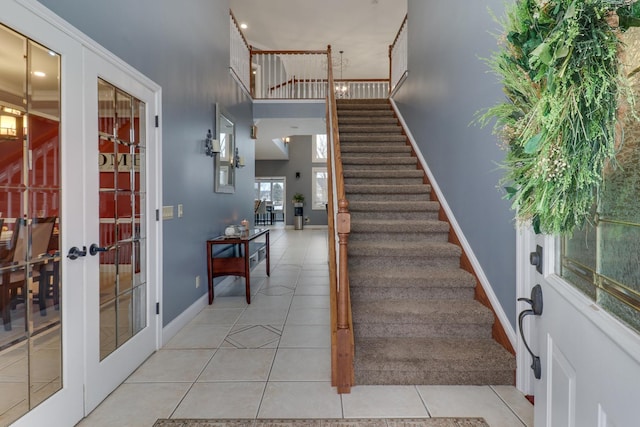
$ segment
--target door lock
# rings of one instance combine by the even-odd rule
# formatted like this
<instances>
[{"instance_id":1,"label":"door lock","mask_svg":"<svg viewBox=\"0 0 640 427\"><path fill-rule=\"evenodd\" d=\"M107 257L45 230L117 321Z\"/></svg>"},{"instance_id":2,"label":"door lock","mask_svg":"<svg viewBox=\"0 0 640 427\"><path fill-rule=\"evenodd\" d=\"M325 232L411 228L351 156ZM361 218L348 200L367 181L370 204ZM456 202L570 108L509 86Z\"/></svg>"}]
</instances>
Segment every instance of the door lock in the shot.
<instances>
[{"instance_id":1,"label":"door lock","mask_svg":"<svg viewBox=\"0 0 640 427\"><path fill-rule=\"evenodd\" d=\"M81 251L78 247L74 246L75 247L70 248L68 253L67 256L69 259L74 260L80 257L84 257L87 253L86 246L83 246L83 248Z\"/></svg>"},{"instance_id":2,"label":"door lock","mask_svg":"<svg viewBox=\"0 0 640 427\"><path fill-rule=\"evenodd\" d=\"M541 364L540 357L534 354L527 343L523 331L523 321L526 316L531 315L541 315L543 311L543 297L541 285L537 284L531 289L531 298L518 298L518 301L524 301L531 305L531 309L523 310L518 317L518 323L521 337L526 348L533 360L531 368L534 372L535 379L541 379Z\"/></svg>"},{"instance_id":3,"label":"door lock","mask_svg":"<svg viewBox=\"0 0 640 427\"><path fill-rule=\"evenodd\" d=\"M543 250L541 246L540 245L536 245L536 251L530 253L530 264L536 267L536 271L541 274L544 272L542 272L543 256Z\"/></svg>"}]
</instances>

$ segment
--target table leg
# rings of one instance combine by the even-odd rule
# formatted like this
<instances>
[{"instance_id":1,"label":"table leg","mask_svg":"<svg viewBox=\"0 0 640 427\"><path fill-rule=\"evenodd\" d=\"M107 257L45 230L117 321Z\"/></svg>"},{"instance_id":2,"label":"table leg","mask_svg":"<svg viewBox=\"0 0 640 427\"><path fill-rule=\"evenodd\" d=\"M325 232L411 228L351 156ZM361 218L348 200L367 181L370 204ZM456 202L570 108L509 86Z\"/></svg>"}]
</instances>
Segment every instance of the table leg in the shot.
<instances>
[{"instance_id":1,"label":"table leg","mask_svg":"<svg viewBox=\"0 0 640 427\"><path fill-rule=\"evenodd\" d=\"M212 255L211 244L207 243L207 256L208 278L208 302L210 306L213 303L214 295L212 271Z\"/></svg>"},{"instance_id":2,"label":"table leg","mask_svg":"<svg viewBox=\"0 0 640 427\"><path fill-rule=\"evenodd\" d=\"M244 247L245 277L245 285L246 299L248 305L251 301L250 280L250 273L249 250L249 242L247 239L244 243Z\"/></svg>"}]
</instances>

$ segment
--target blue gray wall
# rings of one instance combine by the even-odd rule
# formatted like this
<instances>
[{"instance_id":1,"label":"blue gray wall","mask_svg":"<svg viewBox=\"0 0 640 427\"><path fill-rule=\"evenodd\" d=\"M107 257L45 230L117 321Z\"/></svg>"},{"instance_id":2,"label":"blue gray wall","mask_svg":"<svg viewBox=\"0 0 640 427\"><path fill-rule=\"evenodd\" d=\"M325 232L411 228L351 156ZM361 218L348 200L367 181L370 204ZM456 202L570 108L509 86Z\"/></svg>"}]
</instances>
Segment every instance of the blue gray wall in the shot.
<instances>
[{"instance_id":1,"label":"blue gray wall","mask_svg":"<svg viewBox=\"0 0 640 427\"><path fill-rule=\"evenodd\" d=\"M254 147L249 135L252 118L251 101L241 92L229 74L229 2L225 0L190 0L186 3L173 0L111 0L107 1L63 0L40 0L43 4L119 57L162 86L163 172L163 205L184 206L184 217L164 221L163 300L163 324L167 324L206 292L206 270L205 241L207 237L222 234L226 225L251 217L253 204ZM202 146L207 130L213 127L213 107L216 102L236 120L236 141L247 166L237 172L236 194L217 194L213 192L213 159L204 155ZM195 289L195 278L198 274L201 278L201 288Z\"/></svg>"},{"instance_id":2,"label":"blue gray wall","mask_svg":"<svg viewBox=\"0 0 640 427\"><path fill-rule=\"evenodd\" d=\"M326 167L326 163L312 163L312 136L297 135L299 136L292 136L289 145L289 160L270 160L256 161L255 169L256 177L278 177L282 176L286 177L286 216L285 220L287 225L293 225L293 218L294 212L291 200L294 193L302 193L305 197L305 205L303 209L304 216L311 220L306 225L327 225L328 222L326 210L311 210L312 190L312 167ZM300 172L300 178L296 180L295 176L296 172Z\"/></svg>"},{"instance_id":3,"label":"blue gray wall","mask_svg":"<svg viewBox=\"0 0 640 427\"><path fill-rule=\"evenodd\" d=\"M394 98L419 146L445 197L491 284L506 313L515 325L516 290L515 277L515 241L514 214L496 186L501 175L497 165L504 156L489 126L484 129L471 124L477 111L493 105L503 98L501 87L496 77L488 72L488 66L479 58L487 58L498 48L494 35L501 31L489 13L489 8L498 16L503 16L504 0L471 1L465 0L408 0L408 78Z\"/></svg>"}]
</instances>

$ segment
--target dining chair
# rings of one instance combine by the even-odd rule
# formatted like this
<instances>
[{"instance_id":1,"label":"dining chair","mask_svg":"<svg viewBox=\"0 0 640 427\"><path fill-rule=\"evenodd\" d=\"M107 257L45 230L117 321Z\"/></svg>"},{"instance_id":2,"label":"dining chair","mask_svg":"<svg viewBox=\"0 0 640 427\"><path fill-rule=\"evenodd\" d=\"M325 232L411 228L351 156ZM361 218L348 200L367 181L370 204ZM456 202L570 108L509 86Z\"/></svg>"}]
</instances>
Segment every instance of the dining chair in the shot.
<instances>
[{"instance_id":1,"label":"dining chair","mask_svg":"<svg viewBox=\"0 0 640 427\"><path fill-rule=\"evenodd\" d=\"M11 315L10 311L12 302L12 292L15 292L24 282L25 277L24 272L16 271L16 259L24 261L26 257L26 221L21 218L17 218L11 236L8 247L0 253L0 268L3 272L0 276L2 279L0 293L0 312L5 330L11 330Z\"/></svg>"}]
</instances>

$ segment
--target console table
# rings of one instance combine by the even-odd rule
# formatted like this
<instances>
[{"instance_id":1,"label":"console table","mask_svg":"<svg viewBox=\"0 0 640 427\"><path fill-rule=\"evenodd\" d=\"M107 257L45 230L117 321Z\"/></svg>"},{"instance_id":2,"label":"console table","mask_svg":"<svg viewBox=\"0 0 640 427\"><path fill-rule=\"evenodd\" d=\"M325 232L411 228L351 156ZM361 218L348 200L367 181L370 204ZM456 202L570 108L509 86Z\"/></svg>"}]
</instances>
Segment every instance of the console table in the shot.
<instances>
[{"instance_id":1,"label":"console table","mask_svg":"<svg viewBox=\"0 0 640 427\"><path fill-rule=\"evenodd\" d=\"M215 277L231 275L245 277L246 298L247 304L251 303L250 280L250 270L262 260L266 260L266 274L270 277L269 240L269 229L252 229L243 235L234 237L221 236L207 240L208 286L209 305L213 303L214 296L213 281Z\"/></svg>"}]
</instances>

